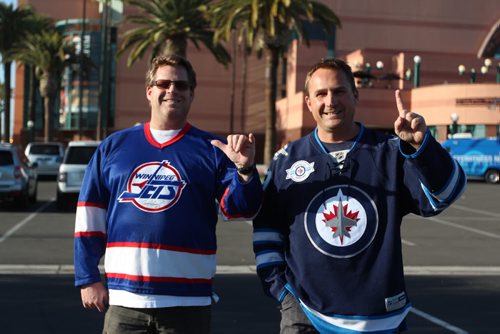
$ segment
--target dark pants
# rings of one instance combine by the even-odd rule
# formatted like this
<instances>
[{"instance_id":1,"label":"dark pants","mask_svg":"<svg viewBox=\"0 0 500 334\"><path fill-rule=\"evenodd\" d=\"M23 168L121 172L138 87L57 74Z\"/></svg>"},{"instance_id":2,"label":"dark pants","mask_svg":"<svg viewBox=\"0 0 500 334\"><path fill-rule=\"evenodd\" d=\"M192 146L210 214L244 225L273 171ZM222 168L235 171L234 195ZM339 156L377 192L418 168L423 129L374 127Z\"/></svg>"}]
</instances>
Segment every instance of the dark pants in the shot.
<instances>
[{"instance_id":1,"label":"dark pants","mask_svg":"<svg viewBox=\"0 0 500 334\"><path fill-rule=\"evenodd\" d=\"M281 304L281 313L280 334L307 334L312 333L317 334L319 333L313 326L307 317L302 310L297 300L289 293L285 297Z\"/></svg>"},{"instance_id":2,"label":"dark pants","mask_svg":"<svg viewBox=\"0 0 500 334\"><path fill-rule=\"evenodd\" d=\"M210 333L211 312L211 306L187 307L145 308L129 308L111 305L105 315L103 334L188 334L206 334Z\"/></svg>"}]
</instances>

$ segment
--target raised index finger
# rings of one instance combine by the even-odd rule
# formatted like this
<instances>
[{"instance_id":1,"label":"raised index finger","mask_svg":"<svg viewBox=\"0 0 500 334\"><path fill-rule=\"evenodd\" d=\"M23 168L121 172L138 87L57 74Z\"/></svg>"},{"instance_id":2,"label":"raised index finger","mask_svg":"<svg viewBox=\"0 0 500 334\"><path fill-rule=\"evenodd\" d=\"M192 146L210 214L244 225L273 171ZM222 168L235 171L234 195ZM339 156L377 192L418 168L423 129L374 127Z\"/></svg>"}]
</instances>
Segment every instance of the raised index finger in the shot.
<instances>
[{"instance_id":1,"label":"raised index finger","mask_svg":"<svg viewBox=\"0 0 500 334\"><path fill-rule=\"evenodd\" d=\"M405 118L405 116L407 112L404 108L400 93L400 91L399 89L395 91L395 95L396 103L399 114L400 117Z\"/></svg>"}]
</instances>

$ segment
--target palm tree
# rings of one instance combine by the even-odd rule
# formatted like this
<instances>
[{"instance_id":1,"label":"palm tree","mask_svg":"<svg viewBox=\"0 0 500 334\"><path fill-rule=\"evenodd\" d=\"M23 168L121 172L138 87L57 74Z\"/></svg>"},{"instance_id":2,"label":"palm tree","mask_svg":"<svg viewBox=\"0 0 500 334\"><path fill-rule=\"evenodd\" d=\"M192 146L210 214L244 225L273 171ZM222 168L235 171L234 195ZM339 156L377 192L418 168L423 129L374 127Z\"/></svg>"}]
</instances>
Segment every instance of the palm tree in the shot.
<instances>
[{"instance_id":1,"label":"palm tree","mask_svg":"<svg viewBox=\"0 0 500 334\"><path fill-rule=\"evenodd\" d=\"M127 16L126 20L136 26L125 32L119 54L132 47L126 64L130 66L152 48L151 58L161 55L176 54L186 57L187 40L190 40L198 49L200 42L209 49L219 63L226 65L230 62L230 55L221 43L214 43L213 32L208 20L204 17L202 7L211 1L204 0L128 0L128 2L139 10L140 14Z\"/></svg>"},{"instance_id":2,"label":"palm tree","mask_svg":"<svg viewBox=\"0 0 500 334\"><path fill-rule=\"evenodd\" d=\"M16 58L25 65L30 65L35 67L36 76L39 80L40 95L44 98L44 142L52 141L53 133L53 118L55 114L55 103L60 87L61 79L64 68L71 63L76 63L78 58L75 54L74 45L66 43L63 36L55 30L46 30L36 34L31 34L26 37L14 51Z\"/></svg>"},{"instance_id":3,"label":"palm tree","mask_svg":"<svg viewBox=\"0 0 500 334\"><path fill-rule=\"evenodd\" d=\"M27 119L33 122L35 121L37 93L36 92L39 85L38 79L36 77L36 70L35 66L29 66L25 69L29 71L28 111ZM55 29L53 19L42 15L35 14L31 18L27 27L29 33L34 34L39 33L43 31L51 30ZM34 128L30 130L34 131Z\"/></svg>"},{"instance_id":4,"label":"palm tree","mask_svg":"<svg viewBox=\"0 0 500 334\"><path fill-rule=\"evenodd\" d=\"M20 6L14 9L13 5L11 4L0 3L0 52L4 69L4 109L5 132L4 133L3 140L7 142L10 140L10 113L11 109L10 105L11 91L11 65L13 60L11 52L14 47L26 36L29 26L29 22L34 14L33 10L29 7L25 6ZM1 126L1 119L0 121L0 128Z\"/></svg>"},{"instance_id":5,"label":"palm tree","mask_svg":"<svg viewBox=\"0 0 500 334\"><path fill-rule=\"evenodd\" d=\"M265 94L266 114L265 144L264 151L264 163L268 164L271 160L275 150L276 134L276 105L277 70L280 57L286 50L294 35L303 40L309 45L308 23L317 22L327 34L333 33L335 26L340 26L340 22L336 15L326 6L316 1L308 0L216 0L208 7L208 12L215 31L214 37L216 41L223 40L228 41L231 36L231 31L236 29L240 37L245 39L248 46L252 47L259 57L264 53L266 58L266 82Z\"/></svg>"}]
</instances>

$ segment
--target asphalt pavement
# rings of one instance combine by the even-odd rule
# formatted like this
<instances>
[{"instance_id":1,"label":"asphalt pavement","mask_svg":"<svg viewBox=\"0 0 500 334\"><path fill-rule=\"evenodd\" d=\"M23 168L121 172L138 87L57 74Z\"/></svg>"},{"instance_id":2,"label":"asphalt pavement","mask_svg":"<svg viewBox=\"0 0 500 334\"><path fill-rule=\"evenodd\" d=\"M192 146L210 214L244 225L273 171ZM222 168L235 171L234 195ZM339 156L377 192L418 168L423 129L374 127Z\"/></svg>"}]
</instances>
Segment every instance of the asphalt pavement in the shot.
<instances>
[{"instance_id":1,"label":"asphalt pavement","mask_svg":"<svg viewBox=\"0 0 500 334\"><path fill-rule=\"evenodd\" d=\"M426 219L415 216L407 216L403 223L403 240L407 289L414 307L408 317L409 333L500 333L500 245L500 207L498 203L499 186L478 182L470 183L467 190L458 202L441 215ZM85 310L81 307L78 290L73 287L72 246L74 215L72 208L64 212L57 211L54 201L56 184L52 181L40 182L39 201L24 213L5 206L0 206L0 333L101 333L103 315L95 311ZM218 227L218 273L215 279L215 290L222 299L213 308L213 333L277 333L279 326L279 309L276 303L264 295L255 273L251 242L251 226L247 221L221 222Z\"/></svg>"}]
</instances>

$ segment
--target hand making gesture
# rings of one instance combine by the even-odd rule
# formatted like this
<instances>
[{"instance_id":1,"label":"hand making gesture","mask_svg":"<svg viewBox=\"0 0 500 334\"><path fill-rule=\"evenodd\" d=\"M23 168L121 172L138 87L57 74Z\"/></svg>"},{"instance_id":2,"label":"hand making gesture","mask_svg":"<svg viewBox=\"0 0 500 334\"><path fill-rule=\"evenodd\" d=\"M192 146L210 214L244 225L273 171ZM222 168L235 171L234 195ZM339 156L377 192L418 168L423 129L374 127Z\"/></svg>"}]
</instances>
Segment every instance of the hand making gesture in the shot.
<instances>
[{"instance_id":1,"label":"hand making gesture","mask_svg":"<svg viewBox=\"0 0 500 334\"><path fill-rule=\"evenodd\" d=\"M255 137L251 132L248 136L240 134L228 135L226 144L218 140L212 140L211 144L221 149L236 166L238 168L243 168L252 166L254 164L255 152Z\"/></svg>"},{"instance_id":2,"label":"hand making gesture","mask_svg":"<svg viewBox=\"0 0 500 334\"><path fill-rule=\"evenodd\" d=\"M394 124L395 133L402 140L406 142L412 146L416 149L418 149L422 143L424 139L427 128L424 118L420 115L405 109L400 95L400 91L396 89L395 93L395 97L399 115Z\"/></svg>"}]
</instances>

